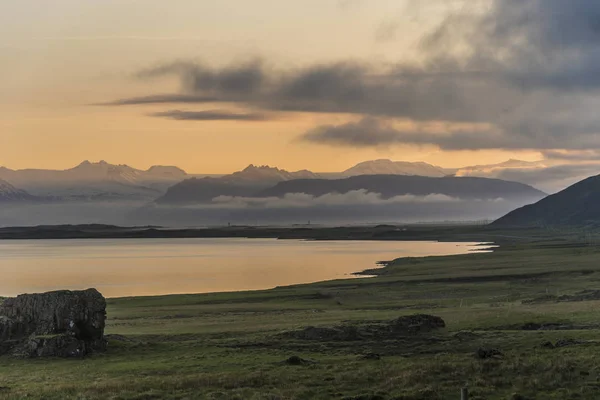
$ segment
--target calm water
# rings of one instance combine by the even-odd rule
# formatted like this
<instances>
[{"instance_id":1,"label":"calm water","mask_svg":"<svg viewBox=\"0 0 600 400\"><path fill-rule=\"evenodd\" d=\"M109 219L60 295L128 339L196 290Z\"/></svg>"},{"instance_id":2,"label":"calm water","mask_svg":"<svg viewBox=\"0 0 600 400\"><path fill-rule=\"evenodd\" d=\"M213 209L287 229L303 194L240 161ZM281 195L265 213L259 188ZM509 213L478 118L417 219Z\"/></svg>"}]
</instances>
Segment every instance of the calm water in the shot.
<instances>
[{"instance_id":1,"label":"calm water","mask_svg":"<svg viewBox=\"0 0 600 400\"><path fill-rule=\"evenodd\" d=\"M11 296L21 293L40 292L59 289L80 289L95 287L108 297L264 289L284 285L352 277L352 273L375 267L377 261L414 256L462 254L474 249L475 243L338 241L308 241L261 239L114 239L108 240L72 240L0 241L0 296Z\"/></svg>"}]
</instances>

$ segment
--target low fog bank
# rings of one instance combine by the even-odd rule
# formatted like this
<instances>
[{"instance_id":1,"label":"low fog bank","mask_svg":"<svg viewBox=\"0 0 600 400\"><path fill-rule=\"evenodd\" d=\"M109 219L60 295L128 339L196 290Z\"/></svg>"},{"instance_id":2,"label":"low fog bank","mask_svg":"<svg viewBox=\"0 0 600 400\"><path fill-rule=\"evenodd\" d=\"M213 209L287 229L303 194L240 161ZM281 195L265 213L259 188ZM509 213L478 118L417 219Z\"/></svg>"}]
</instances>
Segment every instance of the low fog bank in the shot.
<instances>
[{"instance_id":1,"label":"low fog bank","mask_svg":"<svg viewBox=\"0 0 600 400\"><path fill-rule=\"evenodd\" d=\"M233 208L229 205L225 207L205 206L175 207L154 205L141 208L130 214L127 220L127 225L157 225L177 227L207 225L265 225L272 224L281 225L304 224L308 223L319 224L388 223L401 223L490 220L498 218L529 202L520 202L499 200L495 201L444 201L438 203L426 202L405 202L393 203L330 205L298 206L282 206L265 208L261 206Z\"/></svg>"},{"instance_id":2,"label":"low fog bank","mask_svg":"<svg viewBox=\"0 0 600 400\"><path fill-rule=\"evenodd\" d=\"M437 194L422 196L404 195L385 199L379 194L359 190L341 194L334 193L321 196L313 196L300 193L276 197L257 198L222 196L215 198L211 203L182 206L171 206L140 202L73 202L37 204L4 204L0 211L0 226L22 226L97 223L119 225L159 225L167 227L175 227L238 224L251 225L263 225L272 224L281 225L304 224L342 224L387 222L398 223L492 220L500 217L513 210L538 199L507 200L502 198L487 200L465 200Z\"/></svg>"},{"instance_id":3,"label":"low fog bank","mask_svg":"<svg viewBox=\"0 0 600 400\"><path fill-rule=\"evenodd\" d=\"M0 226L4 227L11 226L61 225L62 224L83 224L94 223L120 225L126 222L128 214L143 206L146 203L136 202L83 202L79 203L73 202L57 203L21 204L3 204L0 208Z\"/></svg>"}]
</instances>

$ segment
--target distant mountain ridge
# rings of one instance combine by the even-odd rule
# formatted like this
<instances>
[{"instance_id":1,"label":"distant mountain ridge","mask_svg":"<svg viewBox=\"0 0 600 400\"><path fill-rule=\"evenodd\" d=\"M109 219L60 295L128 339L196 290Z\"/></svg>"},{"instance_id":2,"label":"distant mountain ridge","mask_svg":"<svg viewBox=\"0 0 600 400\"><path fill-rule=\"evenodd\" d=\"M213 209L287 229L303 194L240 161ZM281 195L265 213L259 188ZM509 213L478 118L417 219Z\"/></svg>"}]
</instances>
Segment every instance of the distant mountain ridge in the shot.
<instances>
[{"instance_id":1,"label":"distant mountain ridge","mask_svg":"<svg viewBox=\"0 0 600 400\"><path fill-rule=\"evenodd\" d=\"M558 193L549 196L534 204L528 205L513 211L494 222L491 226L508 227L536 227L585 226L600 227L600 174L586 179L577 183Z\"/></svg>"},{"instance_id":2,"label":"distant mountain ridge","mask_svg":"<svg viewBox=\"0 0 600 400\"><path fill-rule=\"evenodd\" d=\"M155 201L159 204L194 203L209 202L216 197L221 196L251 196L259 190L270 187L276 183L298 179L318 179L318 175L306 170L291 172L274 167L264 166L256 166L251 164L243 170L229 175L218 177L193 178L185 180L169 188L165 194Z\"/></svg>"},{"instance_id":3,"label":"distant mountain ridge","mask_svg":"<svg viewBox=\"0 0 600 400\"><path fill-rule=\"evenodd\" d=\"M153 166L146 170L137 169L126 165L116 165L103 161L95 162L85 161L70 169L60 170L28 169L16 170L0 167L0 178L17 188L25 191L34 196L71 201L155 201L159 203L206 202L217 196L252 196L259 190L267 189L278 183L301 179L335 179L373 175L421 176L425 177L468 176L504 179L502 171L528 169L535 170L543 166L541 162L529 162L517 160L509 160L503 163L456 168L445 168L423 162L394 161L387 159L380 159L360 163L342 172L336 173L316 173L306 170L292 172L265 165L249 165L242 170L227 175L198 177L190 174L175 166Z\"/></svg>"},{"instance_id":4,"label":"distant mountain ridge","mask_svg":"<svg viewBox=\"0 0 600 400\"><path fill-rule=\"evenodd\" d=\"M170 186L188 177L186 172L177 167L167 166L154 166L145 171L133 168L127 165L115 165L102 161L95 163L84 161L75 167L63 170L26 169L16 170L0 167L0 179L35 195L67 200L118 200L122 199L131 200L152 200L157 197Z\"/></svg>"}]
</instances>

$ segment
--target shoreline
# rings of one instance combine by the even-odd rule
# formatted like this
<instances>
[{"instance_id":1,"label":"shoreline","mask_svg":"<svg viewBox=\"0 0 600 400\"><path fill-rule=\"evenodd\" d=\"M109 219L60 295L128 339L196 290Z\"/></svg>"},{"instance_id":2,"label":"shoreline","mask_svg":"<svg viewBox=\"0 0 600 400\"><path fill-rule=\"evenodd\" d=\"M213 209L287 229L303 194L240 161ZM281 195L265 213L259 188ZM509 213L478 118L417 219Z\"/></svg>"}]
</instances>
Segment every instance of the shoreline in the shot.
<instances>
[{"instance_id":1,"label":"shoreline","mask_svg":"<svg viewBox=\"0 0 600 400\"><path fill-rule=\"evenodd\" d=\"M0 240L24 240L99 239L165 239L204 238L229 238L298 239L324 241L330 240L399 241L477 242L482 244L489 243L499 244L532 241L548 237L548 232L540 229L519 230L519 236L514 231L479 225L421 225L399 224L395 225L318 227L250 227L246 226L205 228L186 228L180 229L149 227L124 227L100 225L73 225L0 228Z\"/></svg>"}]
</instances>

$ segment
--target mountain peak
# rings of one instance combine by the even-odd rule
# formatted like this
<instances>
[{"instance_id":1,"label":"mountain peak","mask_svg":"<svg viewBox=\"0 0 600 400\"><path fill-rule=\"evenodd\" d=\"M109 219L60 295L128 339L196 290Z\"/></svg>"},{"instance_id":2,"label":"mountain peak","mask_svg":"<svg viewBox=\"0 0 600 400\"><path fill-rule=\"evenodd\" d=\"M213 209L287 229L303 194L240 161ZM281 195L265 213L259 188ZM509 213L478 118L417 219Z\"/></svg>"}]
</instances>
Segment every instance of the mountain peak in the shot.
<instances>
[{"instance_id":1,"label":"mountain peak","mask_svg":"<svg viewBox=\"0 0 600 400\"><path fill-rule=\"evenodd\" d=\"M434 177L442 177L448 174L448 171L444 170L443 168L422 162L393 161L388 159L379 159L362 162L354 166L343 172L343 176L372 175L414 175Z\"/></svg>"},{"instance_id":2,"label":"mountain peak","mask_svg":"<svg viewBox=\"0 0 600 400\"><path fill-rule=\"evenodd\" d=\"M276 167L271 167L268 165L260 165L260 166L252 164L250 164L240 172L261 171L259 170L266 171L283 171Z\"/></svg>"}]
</instances>

